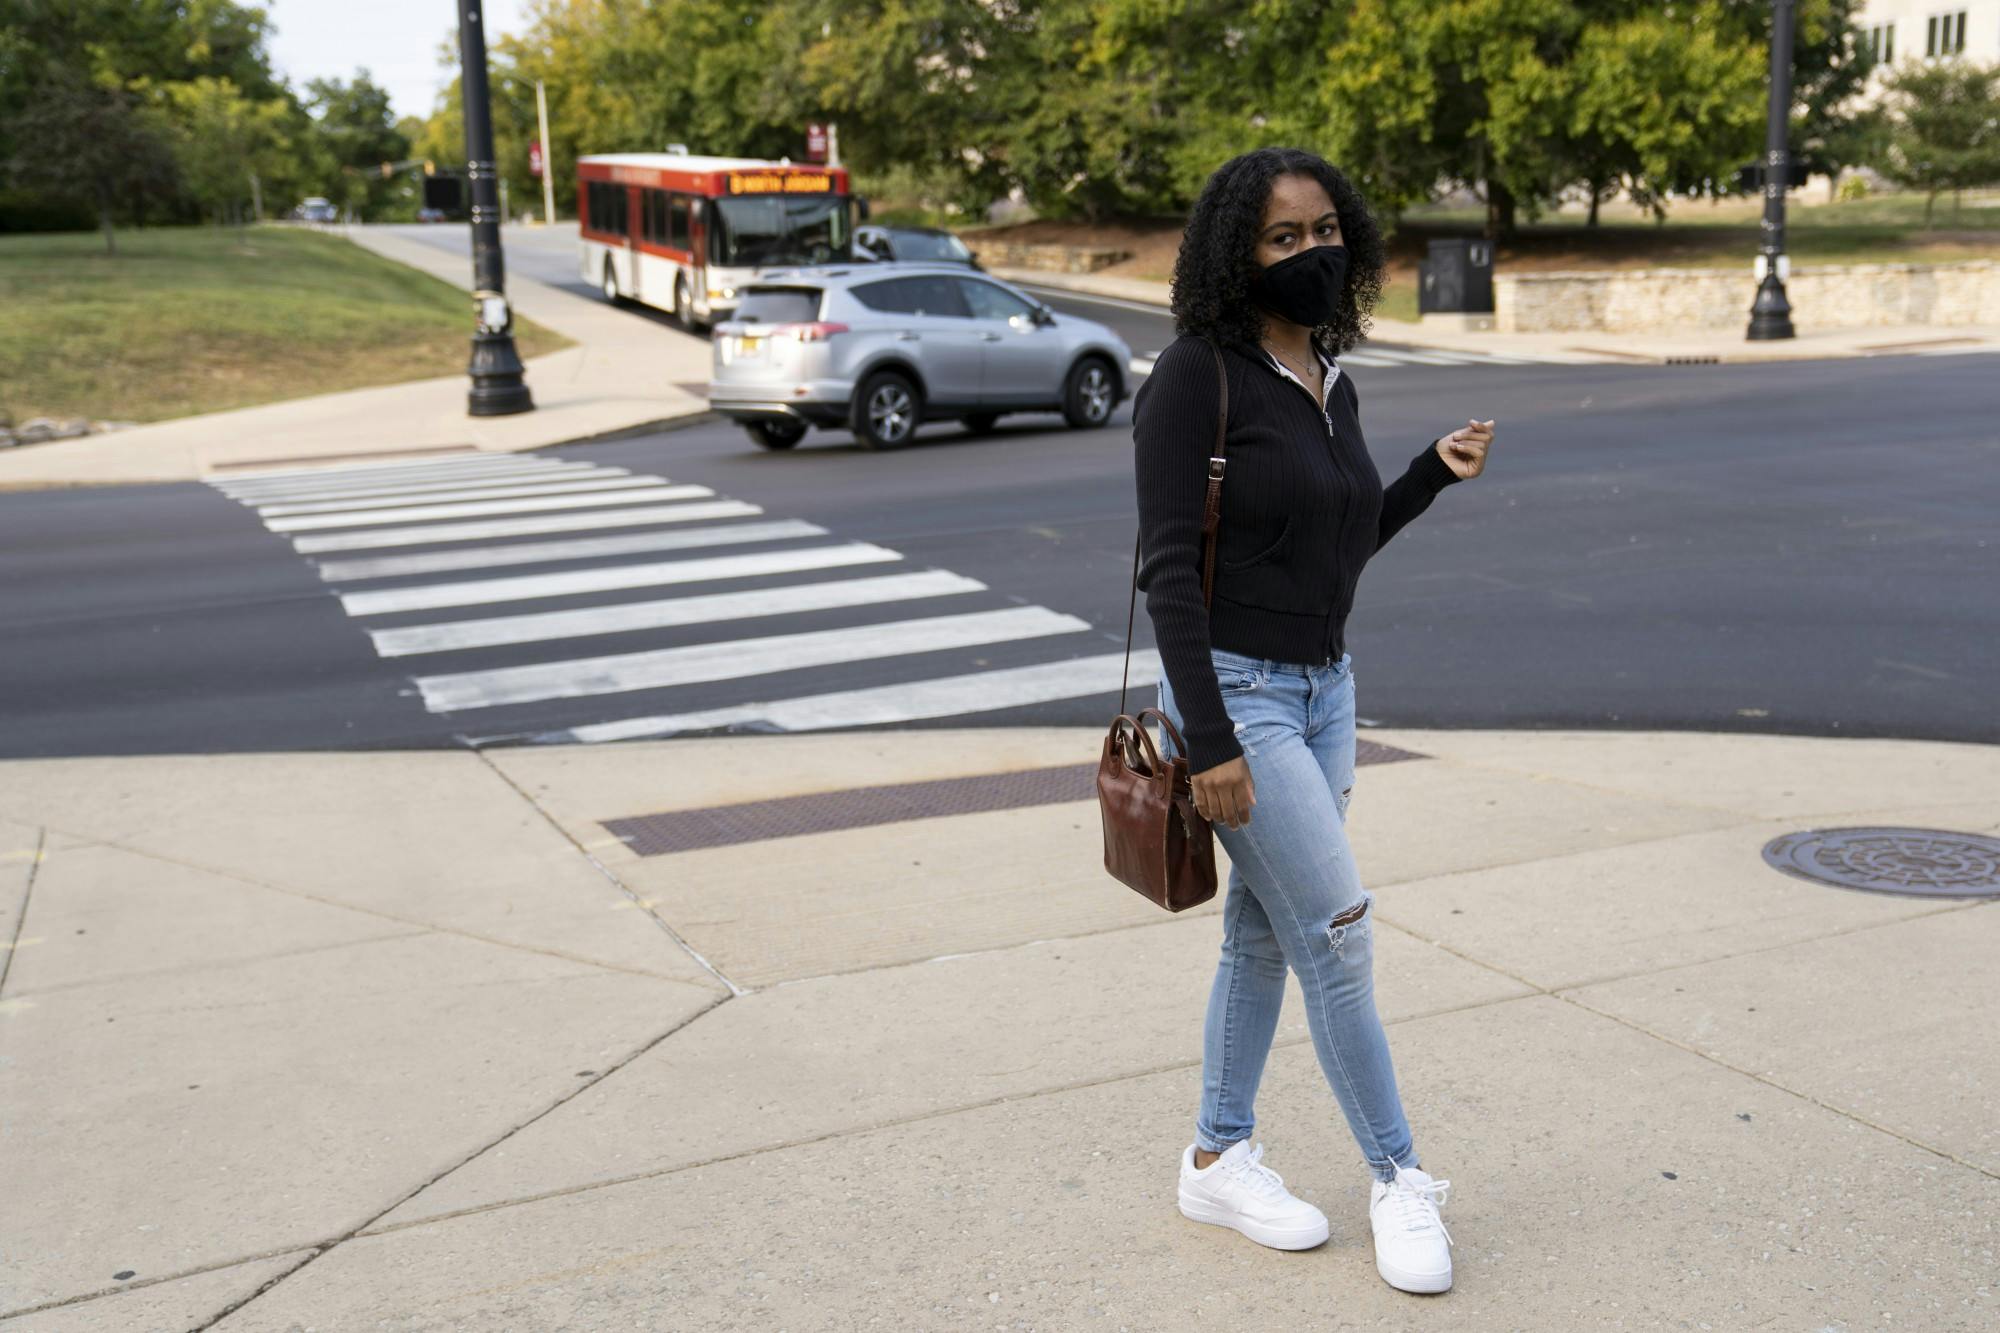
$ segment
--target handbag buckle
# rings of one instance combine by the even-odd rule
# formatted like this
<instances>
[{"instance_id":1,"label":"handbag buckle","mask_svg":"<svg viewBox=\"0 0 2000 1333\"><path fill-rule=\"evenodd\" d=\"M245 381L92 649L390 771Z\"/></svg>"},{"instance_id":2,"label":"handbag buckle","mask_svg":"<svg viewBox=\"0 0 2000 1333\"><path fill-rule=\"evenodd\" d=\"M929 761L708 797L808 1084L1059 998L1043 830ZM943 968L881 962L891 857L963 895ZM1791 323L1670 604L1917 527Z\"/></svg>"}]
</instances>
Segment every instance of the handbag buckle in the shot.
<instances>
[{"instance_id":1,"label":"handbag buckle","mask_svg":"<svg viewBox=\"0 0 2000 1333\"><path fill-rule=\"evenodd\" d=\"M1226 468L1226 458L1218 456L1212 456L1209 460L1209 468L1208 475L1209 479L1219 481L1223 479Z\"/></svg>"}]
</instances>

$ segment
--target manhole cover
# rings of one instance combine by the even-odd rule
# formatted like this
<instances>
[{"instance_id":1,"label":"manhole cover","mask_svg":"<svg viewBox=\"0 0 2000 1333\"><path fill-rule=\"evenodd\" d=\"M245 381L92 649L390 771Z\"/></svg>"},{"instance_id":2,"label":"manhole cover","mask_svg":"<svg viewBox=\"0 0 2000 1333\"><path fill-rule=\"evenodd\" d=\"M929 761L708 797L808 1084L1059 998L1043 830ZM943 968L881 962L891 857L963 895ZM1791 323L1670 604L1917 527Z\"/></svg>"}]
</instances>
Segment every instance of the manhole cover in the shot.
<instances>
[{"instance_id":1,"label":"manhole cover","mask_svg":"<svg viewBox=\"0 0 2000 1333\"><path fill-rule=\"evenodd\" d=\"M1851 889L1928 897L2000 897L2000 837L1920 828L1860 827L1793 832L1774 839L1763 847L1764 860L1773 867L1800 878Z\"/></svg>"}]
</instances>

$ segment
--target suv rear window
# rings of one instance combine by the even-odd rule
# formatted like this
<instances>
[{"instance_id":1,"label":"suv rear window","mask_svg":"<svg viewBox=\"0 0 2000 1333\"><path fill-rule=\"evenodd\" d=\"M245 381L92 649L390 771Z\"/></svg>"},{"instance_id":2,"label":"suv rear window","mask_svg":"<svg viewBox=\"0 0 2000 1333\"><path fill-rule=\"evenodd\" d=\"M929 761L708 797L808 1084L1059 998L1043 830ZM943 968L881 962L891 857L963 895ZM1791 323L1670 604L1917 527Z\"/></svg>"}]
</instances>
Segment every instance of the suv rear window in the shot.
<instances>
[{"instance_id":1,"label":"suv rear window","mask_svg":"<svg viewBox=\"0 0 2000 1333\"><path fill-rule=\"evenodd\" d=\"M798 287L762 287L746 289L734 317L741 321L777 324L788 323L807 323L817 320L823 289Z\"/></svg>"}]
</instances>

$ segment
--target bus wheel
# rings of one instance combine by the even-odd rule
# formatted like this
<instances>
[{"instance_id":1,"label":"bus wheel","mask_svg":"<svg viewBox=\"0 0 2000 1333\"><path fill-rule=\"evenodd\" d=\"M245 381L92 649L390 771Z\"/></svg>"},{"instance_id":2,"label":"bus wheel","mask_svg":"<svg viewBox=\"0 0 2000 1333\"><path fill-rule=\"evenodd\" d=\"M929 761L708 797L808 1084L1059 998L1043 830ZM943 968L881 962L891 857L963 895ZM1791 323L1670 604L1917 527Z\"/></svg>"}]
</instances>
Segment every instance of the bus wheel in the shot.
<instances>
[{"instance_id":1,"label":"bus wheel","mask_svg":"<svg viewBox=\"0 0 2000 1333\"><path fill-rule=\"evenodd\" d=\"M746 429L752 439L765 448L773 450L787 450L792 448L804 438L807 428L802 424L788 420L761 420L746 424Z\"/></svg>"},{"instance_id":2,"label":"bus wheel","mask_svg":"<svg viewBox=\"0 0 2000 1333\"><path fill-rule=\"evenodd\" d=\"M898 372L885 370L869 375L862 383L853 403L852 428L859 442L871 450L899 449L912 439L920 419L921 404L917 389L910 380Z\"/></svg>"},{"instance_id":3,"label":"bus wheel","mask_svg":"<svg viewBox=\"0 0 2000 1333\"><path fill-rule=\"evenodd\" d=\"M602 291L605 299L614 305L621 304L621 296L614 264L608 258L603 266Z\"/></svg>"},{"instance_id":4,"label":"bus wheel","mask_svg":"<svg viewBox=\"0 0 2000 1333\"><path fill-rule=\"evenodd\" d=\"M676 278L674 317L684 331L700 336L705 336L710 332L712 325L698 316L693 307L691 294L684 277Z\"/></svg>"}]
</instances>

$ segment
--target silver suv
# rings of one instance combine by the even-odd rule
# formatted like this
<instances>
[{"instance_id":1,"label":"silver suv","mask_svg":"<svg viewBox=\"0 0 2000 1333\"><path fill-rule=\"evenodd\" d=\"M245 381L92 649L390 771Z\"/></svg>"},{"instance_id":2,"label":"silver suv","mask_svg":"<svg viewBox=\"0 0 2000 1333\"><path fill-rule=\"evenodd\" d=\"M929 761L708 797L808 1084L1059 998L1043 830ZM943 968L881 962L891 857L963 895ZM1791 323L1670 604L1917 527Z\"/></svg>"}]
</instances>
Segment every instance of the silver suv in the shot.
<instances>
[{"instance_id":1,"label":"silver suv","mask_svg":"<svg viewBox=\"0 0 2000 1333\"><path fill-rule=\"evenodd\" d=\"M1005 412L1060 411L1073 428L1102 427L1129 392L1130 349L1110 328L1054 311L1007 284L957 265L896 263L769 270L743 289L733 318L714 327L710 408L744 425L759 445L788 450L813 426L850 428L869 449L891 449L907 444L922 421L956 418L976 433L988 431Z\"/></svg>"}]
</instances>

